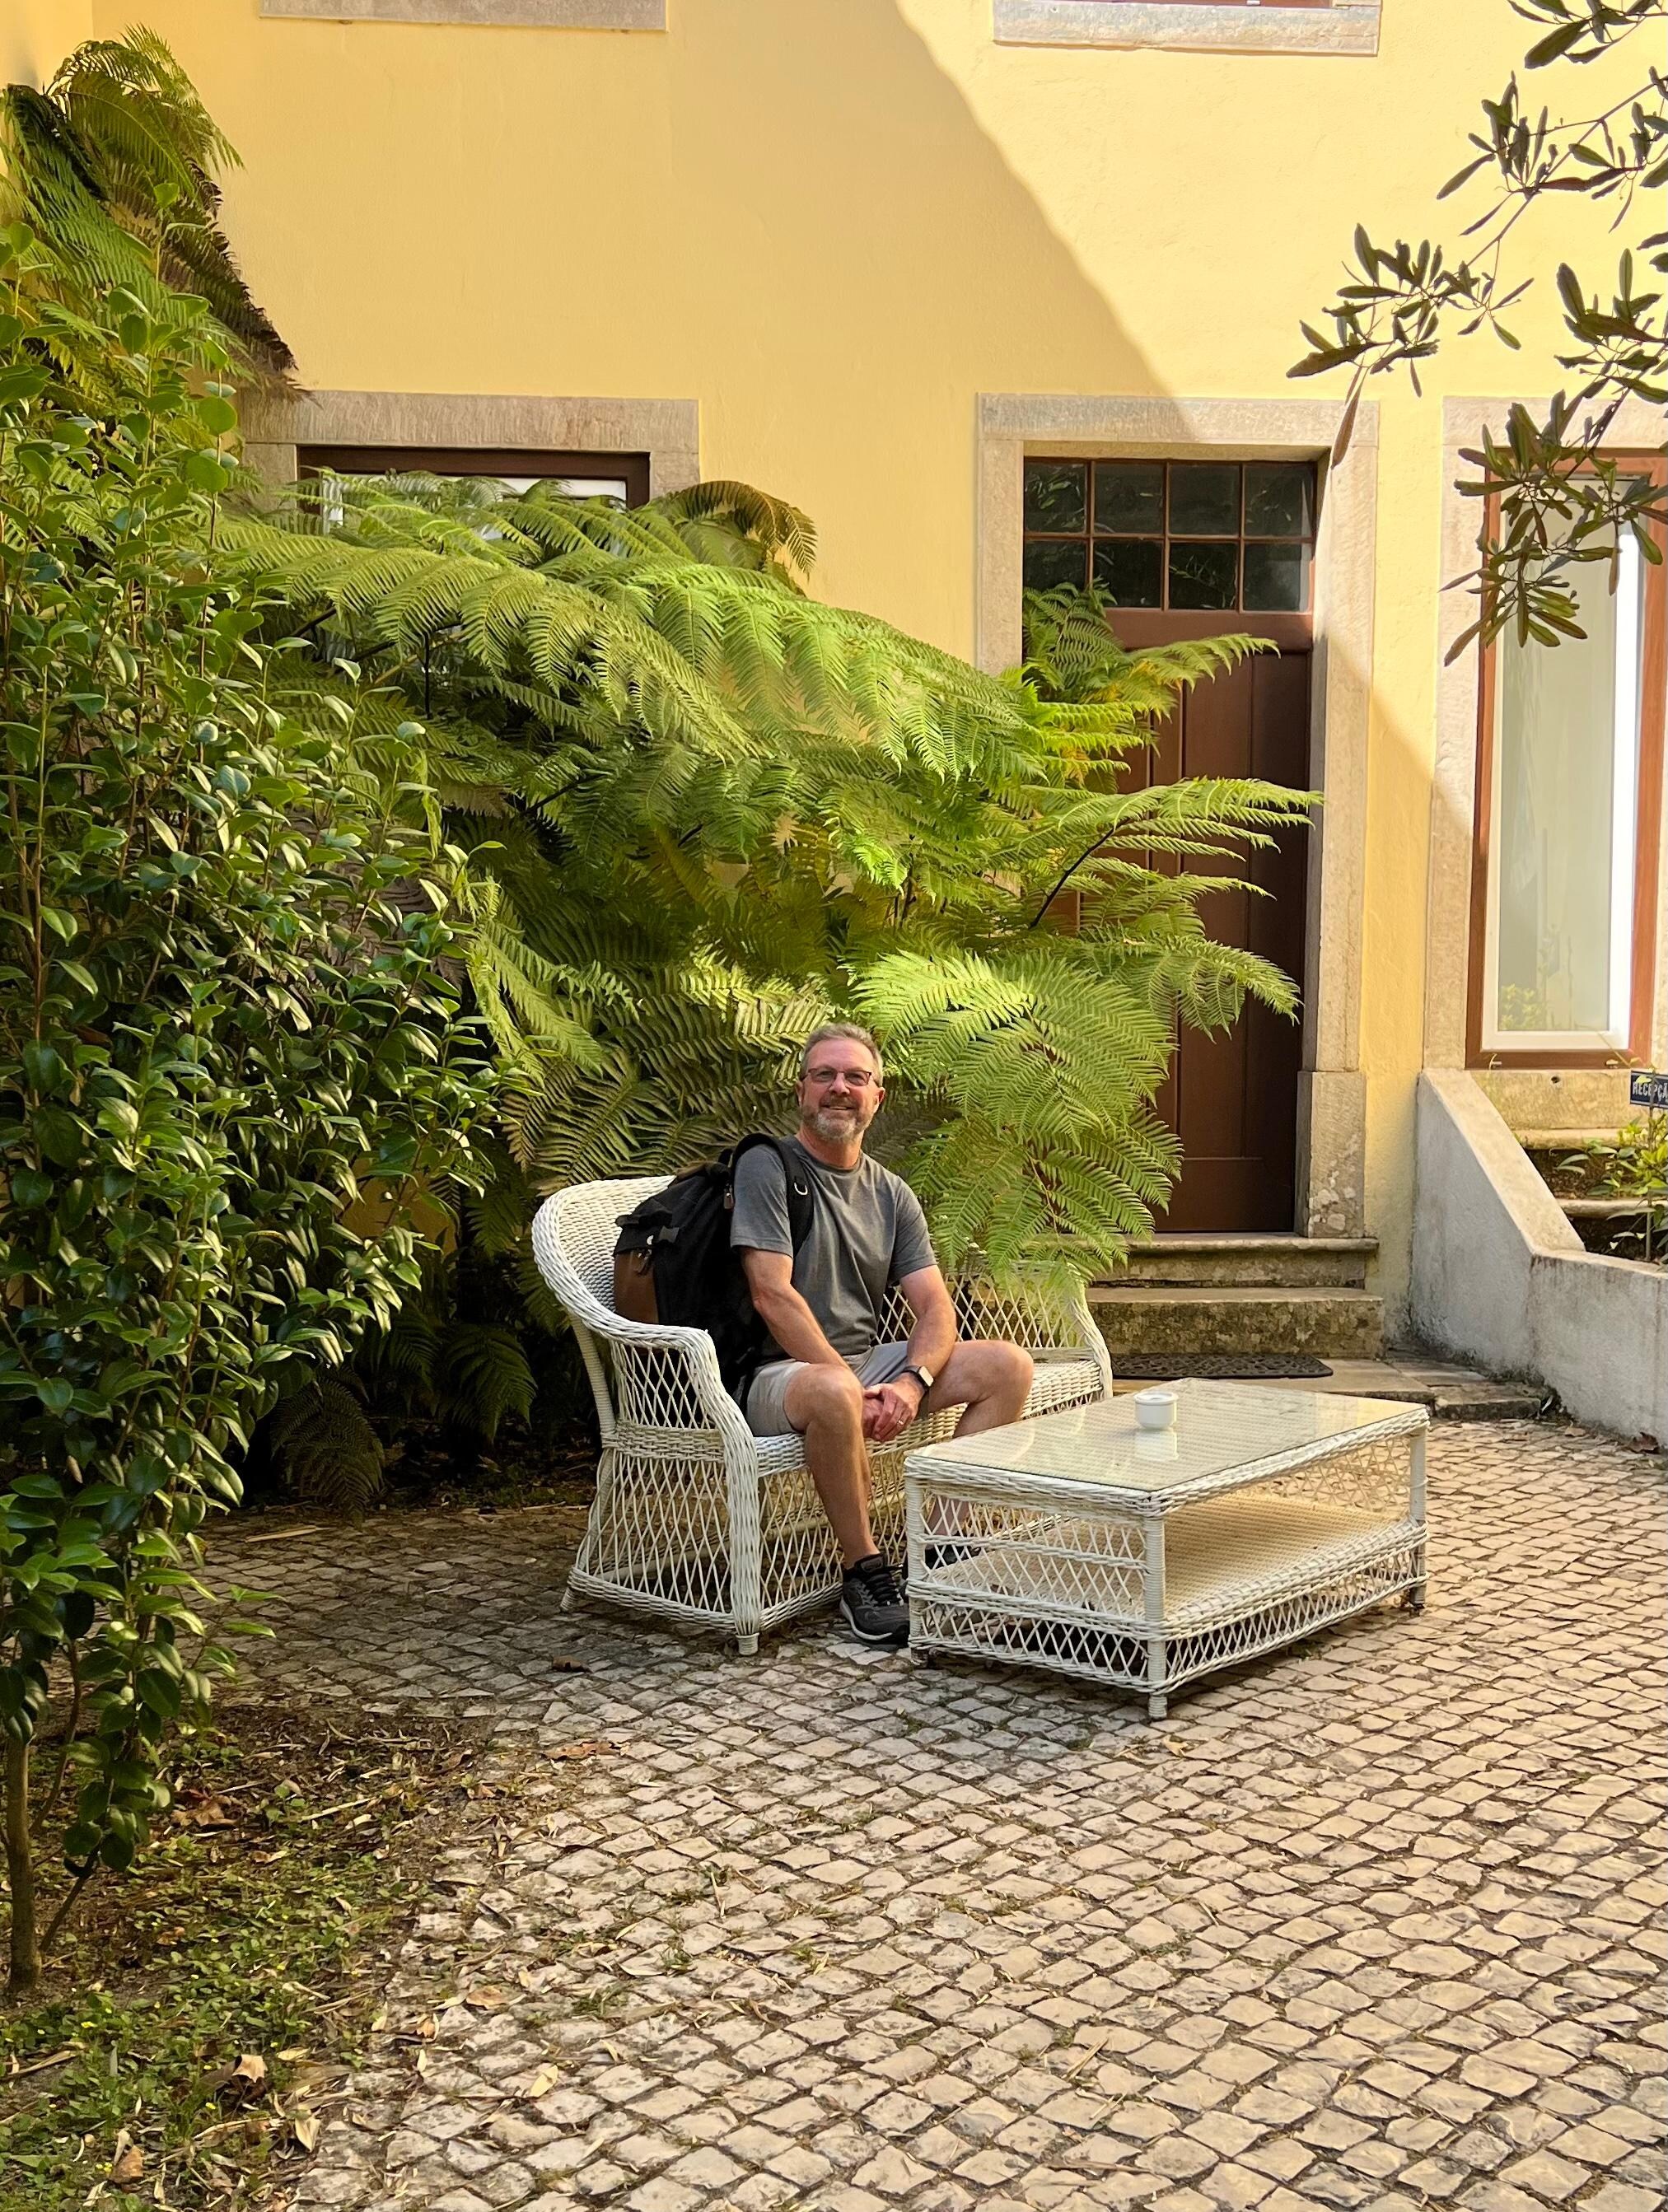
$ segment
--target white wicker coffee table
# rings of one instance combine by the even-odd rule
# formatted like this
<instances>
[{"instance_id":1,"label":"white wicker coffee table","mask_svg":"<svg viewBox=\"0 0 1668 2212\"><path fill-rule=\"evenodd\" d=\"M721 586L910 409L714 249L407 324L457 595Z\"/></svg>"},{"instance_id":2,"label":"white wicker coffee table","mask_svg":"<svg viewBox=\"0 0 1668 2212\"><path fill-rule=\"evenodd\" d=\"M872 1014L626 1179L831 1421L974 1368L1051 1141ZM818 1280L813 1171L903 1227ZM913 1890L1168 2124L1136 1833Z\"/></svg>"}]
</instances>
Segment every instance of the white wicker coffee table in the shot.
<instances>
[{"instance_id":1,"label":"white wicker coffee table","mask_svg":"<svg viewBox=\"0 0 1668 2212\"><path fill-rule=\"evenodd\" d=\"M925 1448L906 1461L910 1642L918 1656L941 1650L1034 1665L1146 1693L1150 1717L1163 1717L1170 1692L1190 1679L1276 1648L1393 1596L1418 1609L1425 1588L1425 1408L1395 1402L1192 1380L1178 1382L1176 1426L1154 1434L1139 1430L1127 1395Z\"/></svg>"}]
</instances>

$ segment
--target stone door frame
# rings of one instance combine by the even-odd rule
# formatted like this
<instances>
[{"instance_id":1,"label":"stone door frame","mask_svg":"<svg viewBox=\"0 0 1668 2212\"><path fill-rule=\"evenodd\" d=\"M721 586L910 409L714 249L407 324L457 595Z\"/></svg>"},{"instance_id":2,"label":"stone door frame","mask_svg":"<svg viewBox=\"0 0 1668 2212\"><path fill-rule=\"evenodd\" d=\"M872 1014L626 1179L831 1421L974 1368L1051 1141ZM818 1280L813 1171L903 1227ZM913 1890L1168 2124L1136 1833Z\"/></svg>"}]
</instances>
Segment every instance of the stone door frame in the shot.
<instances>
[{"instance_id":1,"label":"stone door frame","mask_svg":"<svg viewBox=\"0 0 1668 2212\"><path fill-rule=\"evenodd\" d=\"M1312 780L1324 802L1310 837L1306 917L1306 975L1297 1130L1296 1229L1303 1236L1357 1237L1365 1234L1366 1079L1361 1060L1361 1006L1369 709L1371 694L1379 436L1377 406L1362 403L1343 461L1327 465L1343 415L1342 403L1246 399L1177 399L987 393L978 398L976 656L993 673L1020 659L1023 465L1027 454L1116 458L1314 459L1321 464L1320 511L1313 565L1314 634L1310 755Z\"/></svg>"}]
</instances>

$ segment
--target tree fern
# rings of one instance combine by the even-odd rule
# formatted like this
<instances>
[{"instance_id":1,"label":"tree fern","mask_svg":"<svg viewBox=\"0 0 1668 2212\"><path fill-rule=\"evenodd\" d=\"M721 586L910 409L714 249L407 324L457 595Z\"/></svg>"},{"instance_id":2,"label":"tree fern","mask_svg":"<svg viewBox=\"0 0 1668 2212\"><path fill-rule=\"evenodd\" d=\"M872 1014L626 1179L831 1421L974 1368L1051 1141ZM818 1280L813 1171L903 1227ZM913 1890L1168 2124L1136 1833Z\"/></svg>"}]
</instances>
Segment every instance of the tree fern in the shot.
<instances>
[{"instance_id":1,"label":"tree fern","mask_svg":"<svg viewBox=\"0 0 1668 2212\"><path fill-rule=\"evenodd\" d=\"M519 1333L511 1324L453 1320L441 1334L436 1352L436 1371L446 1406L455 1421L462 1414L468 1426L492 1442L505 1419L512 1414L525 1419L533 1409L533 1381Z\"/></svg>"},{"instance_id":2,"label":"tree fern","mask_svg":"<svg viewBox=\"0 0 1668 2212\"><path fill-rule=\"evenodd\" d=\"M506 1118L511 1154L530 1188L688 1161L748 1124L780 1120L799 1044L831 1010L859 1012L887 1041L894 1103L880 1132L929 1198L947 1261L978 1254L995 1270L1113 1261L1166 1194L1177 1152L1151 1115L1178 1020L1221 1027L1251 994L1289 1012L1293 986L1264 962L1208 940L1196 915L1205 891L1238 883L1241 854L1302 818L1303 795L1243 779L1129 788L1124 766L1185 685L1234 664L1251 641L1221 640L1126 654L1088 595L1030 602L1031 654L1023 670L995 680L872 617L823 605L799 587L814 540L794 512L734 483L700 487L630 514L544 485L520 495L409 479L342 486L331 528L297 505L235 525L231 536L252 575L319 644L382 680L427 726L458 837L484 878L471 976L503 1057L518 1069ZM1044 927L1050 900L1068 886L1085 893L1079 933ZM1192 863L1187 873L1155 870L1156 856Z\"/></svg>"},{"instance_id":3,"label":"tree fern","mask_svg":"<svg viewBox=\"0 0 1668 2212\"><path fill-rule=\"evenodd\" d=\"M384 1462L381 1445L351 1376L326 1372L280 1400L262 1424L271 1459L299 1499L330 1510L357 1514L366 1510L383 1489Z\"/></svg>"},{"instance_id":4,"label":"tree fern","mask_svg":"<svg viewBox=\"0 0 1668 2212\"><path fill-rule=\"evenodd\" d=\"M222 196L215 176L238 161L162 40L138 28L120 39L89 40L73 51L43 92L19 83L0 89L0 206L8 220L22 220L77 266L80 281L93 289L133 291L153 313L166 313L170 294L191 294L204 300L246 364L258 373L280 379L295 366L289 350L247 287L218 220Z\"/></svg>"},{"instance_id":5,"label":"tree fern","mask_svg":"<svg viewBox=\"0 0 1668 2212\"><path fill-rule=\"evenodd\" d=\"M421 723L451 836L472 865L473 934L466 961L477 1005L509 1073L498 1224L536 1189L560 1181L685 1160L747 1123L779 1118L799 1043L824 1014L860 1010L882 1031L897 1072L883 1134L933 1200L947 1259L981 1251L999 1271L1078 1253L1105 1265L1166 1194L1176 1151L1150 1111L1178 1021L1221 1027L1251 994L1289 1012L1293 986L1264 962L1208 939L1197 902L1239 878L1241 855L1302 818L1303 796L1241 779L1130 788L1124 770L1182 690L1257 648L1243 638L1123 652L1093 593L1029 595L1025 665L999 680L874 618L809 596L815 531L797 508L740 483L702 483L629 512L616 501L409 474L374 483L335 478L228 521L225 540L271 607L277 690L393 734ZM11 196L103 282L166 301L177 283L202 291L253 361L282 368L289 357L242 285L218 226L214 173L233 156L161 43L139 33L80 48L44 95L15 88L4 104ZM495 1424L522 1401L496 1338L446 1349L440 1319L405 1332L432 1396L447 1377ZM1083 894L1077 933L1050 927L1050 902L1067 888Z\"/></svg>"}]
</instances>

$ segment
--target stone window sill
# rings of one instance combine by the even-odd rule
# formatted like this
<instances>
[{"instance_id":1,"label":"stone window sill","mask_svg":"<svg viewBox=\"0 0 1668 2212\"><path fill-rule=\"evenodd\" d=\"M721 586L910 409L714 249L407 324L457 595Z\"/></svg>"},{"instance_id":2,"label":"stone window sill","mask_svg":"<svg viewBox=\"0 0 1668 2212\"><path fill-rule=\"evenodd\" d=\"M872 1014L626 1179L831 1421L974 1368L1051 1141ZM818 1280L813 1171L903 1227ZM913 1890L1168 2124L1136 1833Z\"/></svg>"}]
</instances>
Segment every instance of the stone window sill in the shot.
<instances>
[{"instance_id":1,"label":"stone window sill","mask_svg":"<svg viewBox=\"0 0 1668 2212\"><path fill-rule=\"evenodd\" d=\"M994 0L995 39L998 43L1306 54L1372 55L1377 52L1380 0L1331 0L1331 4L1245 4L1245 0Z\"/></svg>"},{"instance_id":2,"label":"stone window sill","mask_svg":"<svg viewBox=\"0 0 1668 2212\"><path fill-rule=\"evenodd\" d=\"M617 31L665 31L667 0L260 0L260 14L265 17L336 21Z\"/></svg>"}]
</instances>

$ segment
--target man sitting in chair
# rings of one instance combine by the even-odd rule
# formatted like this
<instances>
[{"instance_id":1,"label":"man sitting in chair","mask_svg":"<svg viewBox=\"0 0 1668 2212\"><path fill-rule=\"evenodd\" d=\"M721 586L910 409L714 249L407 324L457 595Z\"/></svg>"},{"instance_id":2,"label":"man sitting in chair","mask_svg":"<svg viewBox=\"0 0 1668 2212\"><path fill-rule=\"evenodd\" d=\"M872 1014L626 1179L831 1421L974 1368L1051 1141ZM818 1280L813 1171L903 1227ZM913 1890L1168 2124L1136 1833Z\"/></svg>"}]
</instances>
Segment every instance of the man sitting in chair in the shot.
<instances>
[{"instance_id":1,"label":"man sitting in chair","mask_svg":"<svg viewBox=\"0 0 1668 2212\"><path fill-rule=\"evenodd\" d=\"M803 1434L807 1464L839 1547L843 1571L840 1608L853 1633L865 1644L899 1644L907 1639L909 1613L893 1568L876 1546L869 1516L868 1444L888 1444L917 1416L961 1406L960 1436L1020 1419L1033 1376L1030 1355L1008 1341L958 1341L956 1317L918 1200L902 1179L863 1154L863 1138L885 1098L881 1056L873 1036L857 1026L835 1023L816 1030L802 1054L797 1133L784 1148L812 1194L812 1227L796 1255L791 1239L783 1161L768 1146L746 1152L736 1169L731 1244L740 1251L755 1307L782 1355L758 1370L744 1408L756 1435ZM881 1316L892 1288L900 1286L914 1322L908 1342L880 1342Z\"/></svg>"}]
</instances>

